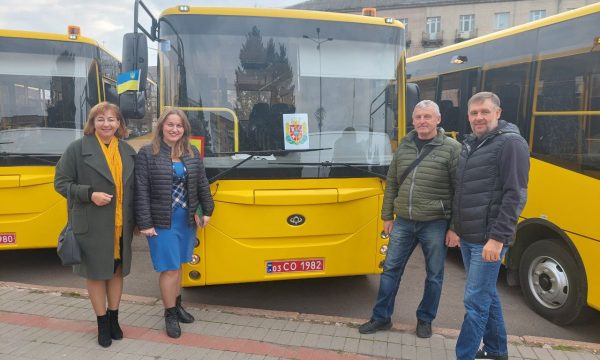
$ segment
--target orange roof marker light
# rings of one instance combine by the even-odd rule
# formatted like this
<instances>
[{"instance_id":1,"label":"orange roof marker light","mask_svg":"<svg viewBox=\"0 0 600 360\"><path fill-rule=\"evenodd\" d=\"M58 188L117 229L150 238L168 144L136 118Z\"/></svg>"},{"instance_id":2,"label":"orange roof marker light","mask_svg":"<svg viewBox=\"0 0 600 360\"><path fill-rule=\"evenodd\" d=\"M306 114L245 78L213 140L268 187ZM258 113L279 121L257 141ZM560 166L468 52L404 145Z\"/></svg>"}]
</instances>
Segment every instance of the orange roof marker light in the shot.
<instances>
[{"instance_id":1,"label":"orange roof marker light","mask_svg":"<svg viewBox=\"0 0 600 360\"><path fill-rule=\"evenodd\" d=\"M376 8L372 7L367 7L362 9L362 15L365 16L375 17L376 15Z\"/></svg>"},{"instance_id":2,"label":"orange roof marker light","mask_svg":"<svg viewBox=\"0 0 600 360\"><path fill-rule=\"evenodd\" d=\"M80 35L80 26L70 25L68 27L68 31L69 39L74 40L76 40L79 35Z\"/></svg>"}]
</instances>

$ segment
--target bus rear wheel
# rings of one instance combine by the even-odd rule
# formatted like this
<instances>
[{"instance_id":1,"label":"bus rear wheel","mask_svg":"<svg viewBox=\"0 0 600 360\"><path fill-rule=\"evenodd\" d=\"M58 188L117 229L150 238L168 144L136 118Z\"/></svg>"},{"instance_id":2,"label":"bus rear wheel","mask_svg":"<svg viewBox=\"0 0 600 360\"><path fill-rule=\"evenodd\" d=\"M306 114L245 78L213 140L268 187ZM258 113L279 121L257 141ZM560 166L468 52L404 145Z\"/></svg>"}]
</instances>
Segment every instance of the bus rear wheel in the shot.
<instances>
[{"instance_id":1,"label":"bus rear wheel","mask_svg":"<svg viewBox=\"0 0 600 360\"><path fill-rule=\"evenodd\" d=\"M521 289L530 307L536 312L547 319L559 325L566 325L582 321L588 315L587 300L587 287L585 276L580 275L576 261L569 250L559 244L559 240L540 240L527 247L522 256L519 269L519 274Z\"/></svg>"}]
</instances>

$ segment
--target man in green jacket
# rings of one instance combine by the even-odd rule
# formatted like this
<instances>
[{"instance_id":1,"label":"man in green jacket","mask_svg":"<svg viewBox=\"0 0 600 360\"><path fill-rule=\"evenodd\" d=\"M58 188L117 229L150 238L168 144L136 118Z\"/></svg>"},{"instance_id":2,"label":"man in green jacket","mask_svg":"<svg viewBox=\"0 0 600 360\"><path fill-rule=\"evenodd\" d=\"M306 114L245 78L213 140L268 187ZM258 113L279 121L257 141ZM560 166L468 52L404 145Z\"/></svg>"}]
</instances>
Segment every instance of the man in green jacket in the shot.
<instances>
[{"instance_id":1,"label":"man in green jacket","mask_svg":"<svg viewBox=\"0 0 600 360\"><path fill-rule=\"evenodd\" d=\"M416 105L412 115L413 130L403 138L398 147L388 171L381 216L384 223L384 230L390 237L377 299L371 319L359 327L359 332L365 334L390 329L392 325L391 318L394 308L394 304L401 278L408 260L415 248L419 243L424 254L427 273L423 297L416 312L417 322L416 332L418 337L428 338L432 335L431 324L436 315L441 294L447 246L453 247L457 245L456 237L446 236L451 215L453 191L456 167L461 147L457 141L445 135L443 129L438 127L441 121L441 117L438 105L431 100L423 100ZM410 166L423 154L422 160L415 166Z\"/></svg>"}]
</instances>

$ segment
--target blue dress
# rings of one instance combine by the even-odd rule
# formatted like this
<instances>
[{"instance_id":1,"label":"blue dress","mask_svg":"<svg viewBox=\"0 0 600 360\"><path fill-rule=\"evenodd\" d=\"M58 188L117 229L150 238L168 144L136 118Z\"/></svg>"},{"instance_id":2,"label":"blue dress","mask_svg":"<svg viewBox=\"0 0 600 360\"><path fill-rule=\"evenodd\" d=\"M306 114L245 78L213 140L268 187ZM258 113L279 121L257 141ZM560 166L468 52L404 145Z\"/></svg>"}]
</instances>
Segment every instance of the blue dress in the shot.
<instances>
[{"instance_id":1,"label":"blue dress","mask_svg":"<svg viewBox=\"0 0 600 360\"><path fill-rule=\"evenodd\" d=\"M188 214L187 201L173 201L171 220L171 228L167 228L155 227L158 236L147 237L152 260L155 271L160 272L171 270L179 270L182 264L191 261L195 240L196 226L188 224ZM173 162L174 181L185 178L186 172L183 162ZM183 198L187 199L186 193Z\"/></svg>"}]
</instances>

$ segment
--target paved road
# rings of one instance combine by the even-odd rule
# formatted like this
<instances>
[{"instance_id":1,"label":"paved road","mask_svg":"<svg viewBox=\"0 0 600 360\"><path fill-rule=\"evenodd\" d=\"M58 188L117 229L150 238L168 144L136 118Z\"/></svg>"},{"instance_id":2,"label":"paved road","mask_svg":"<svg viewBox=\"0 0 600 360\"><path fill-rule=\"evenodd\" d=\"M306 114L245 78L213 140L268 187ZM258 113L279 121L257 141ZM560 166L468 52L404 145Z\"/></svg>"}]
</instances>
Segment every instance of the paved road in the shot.
<instances>
[{"instance_id":1,"label":"paved road","mask_svg":"<svg viewBox=\"0 0 600 360\"><path fill-rule=\"evenodd\" d=\"M185 301L213 304L360 318L368 318L377 292L379 276L375 275L349 277L256 283L202 287L185 289L183 296ZM594 314L585 324L566 327L560 327L540 317L527 307L518 288L507 287L502 278L499 286L509 333L513 335L530 335L600 343L600 312ZM85 281L72 274L69 268L60 266L53 250L34 250L28 251L0 251L0 281L11 281L43 285L85 287ZM464 283L464 276L459 251L449 252L442 298L438 316L433 326L458 329L463 317L462 294ZM422 254L417 250L407 267L396 302L396 309L393 322L410 324L415 322L415 310L421 295L424 278ZM145 240L137 237L134 242L134 257L132 274L125 280L125 292L129 294L158 297L157 275L152 269Z\"/></svg>"}]
</instances>

